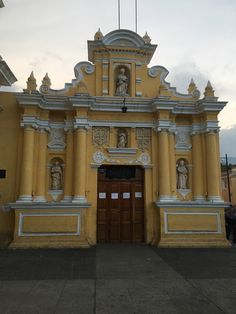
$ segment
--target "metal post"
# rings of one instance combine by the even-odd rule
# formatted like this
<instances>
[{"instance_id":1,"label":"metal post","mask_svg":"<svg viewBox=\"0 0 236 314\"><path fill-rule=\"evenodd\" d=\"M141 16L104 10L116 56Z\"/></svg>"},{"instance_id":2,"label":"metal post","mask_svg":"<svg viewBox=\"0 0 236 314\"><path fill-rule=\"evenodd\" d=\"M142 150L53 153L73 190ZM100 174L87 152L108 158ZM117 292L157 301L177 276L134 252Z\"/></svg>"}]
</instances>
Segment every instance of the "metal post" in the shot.
<instances>
[{"instance_id":1,"label":"metal post","mask_svg":"<svg viewBox=\"0 0 236 314\"><path fill-rule=\"evenodd\" d=\"M135 31L137 34L137 0L135 0Z\"/></svg>"},{"instance_id":2,"label":"metal post","mask_svg":"<svg viewBox=\"0 0 236 314\"><path fill-rule=\"evenodd\" d=\"M120 29L120 0L118 0L118 29Z\"/></svg>"},{"instance_id":3,"label":"metal post","mask_svg":"<svg viewBox=\"0 0 236 314\"><path fill-rule=\"evenodd\" d=\"M231 196L230 181L229 172L228 161L227 154L225 155L226 163L226 169L227 177L228 191L228 195L229 201L231 204Z\"/></svg>"}]
</instances>

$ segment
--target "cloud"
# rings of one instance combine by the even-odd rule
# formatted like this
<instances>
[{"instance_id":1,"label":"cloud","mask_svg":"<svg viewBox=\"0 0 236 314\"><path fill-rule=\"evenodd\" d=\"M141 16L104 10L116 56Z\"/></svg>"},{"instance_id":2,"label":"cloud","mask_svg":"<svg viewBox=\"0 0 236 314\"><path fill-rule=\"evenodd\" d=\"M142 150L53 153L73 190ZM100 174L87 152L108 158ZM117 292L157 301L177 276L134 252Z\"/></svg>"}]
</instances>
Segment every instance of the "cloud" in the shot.
<instances>
[{"instance_id":1,"label":"cloud","mask_svg":"<svg viewBox=\"0 0 236 314\"><path fill-rule=\"evenodd\" d=\"M223 156L226 154L231 157L236 157L236 124L235 126L229 129L222 129L220 132L220 146L221 156Z\"/></svg>"},{"instance_id":2,"label":"cloud","mask_svg":"<svg viewBox=\"0 0 236 314\"><path fill-rule=\"evenodd\" d=\"M171 82L171 86L177 87L177 90L182 93L187 93L187 90L192 77L200 92L203 92L207 83L208 79L206 74L202 71L200 69L197 65L196 63L186 60L177 65L170 68L170 73L168 77Z\"/></svg>"}]
</instances>

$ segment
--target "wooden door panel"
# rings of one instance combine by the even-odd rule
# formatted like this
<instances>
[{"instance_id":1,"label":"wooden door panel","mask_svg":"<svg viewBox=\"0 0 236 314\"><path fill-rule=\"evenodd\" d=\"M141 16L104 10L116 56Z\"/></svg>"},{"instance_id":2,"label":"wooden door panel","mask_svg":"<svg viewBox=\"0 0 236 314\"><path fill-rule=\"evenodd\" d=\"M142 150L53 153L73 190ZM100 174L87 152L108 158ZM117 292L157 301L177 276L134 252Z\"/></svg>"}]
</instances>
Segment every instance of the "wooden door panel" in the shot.
<instances>
[{"instance_id":1,"label":"wooden door panel","mask_svg":"<svg viewBox=\"0 0 236 314\"><path fill-rule=\"evenodd\" d=\"M121 199L120 204L120 208L121 212L120 227L121 230L120 235L121 239L120 237L121 242L132 242L132 205L131 192L132 194L131 187L131 183L126 181L124 182L120 182Z\"/></svg>"},{"instance_id":2,"label":"wooden door panel","mask_svg":"<svg viewBox=\"0 0 236 314\"><path fill-rule=\"evenodd\" d=\"M120 242L125 242L129 243L132 242L132 235L131 228L131 224L130 222L126 222L121 225L121 227Z\"/></svg>"},{"instance_id":3,"label":"wooden door panel","mask_svg":"<svg viewBox=\"0 0 236 314\"><path fill-rule=\"evenodd\" d=\"M143 190L143 186L142 182L134 182L133 184L134 200L133 198L134 203L133 208L133 238L134 242L143 242L144 238L144 207Z\"/></svg>"},{"instance_id":4,"label":"wooden door panel","mask_svg":"<svg viewBox=\"0 0 236 314\"><path fill-rule=\"evenodd\" d=\"M110 240L109 242L114 243L119 243L120 241L120 224L118 221L117 223L113 222L110 225L110 232L109 236Z\"/></svg>"},{"instance_id":5,"label":"wooden door panel","mask_svg":"<svg viewBox=\"0 0 236 314\"><path fill-rule=\"evenodd\" d=\"M98 242L110 242L114 243L121 242L142 242L144 239L144 210L143 187L143 173L142 169L138 169L138 181L127 179L115 180L102 176L98 182L98 195L97 226L97 238ZM135 192L138 192L136 196L135 198Z\"/></svg>"},{"instance_id":6,"label":"wooden door panel","mask_svg":"<svg viewBox=\"0 0 236 314\"><path fill-rule=\"evenodd\" d=\"M108 238L107 240L107 228L106 224L102 224L98 223L97 226L97 240L99 243L103 243L107 242Z\"/></svg>"},{"instance_id":7,"label":"wooden door panel","mask_svg":"<svg viewBox=\"0 0 236 314\"><path fill-rule=\"evenodd\" d=\"M134 226L134 242L143 242L144 238L143 225L143 223L135 223Z\"/></svg>"}]
</instances>

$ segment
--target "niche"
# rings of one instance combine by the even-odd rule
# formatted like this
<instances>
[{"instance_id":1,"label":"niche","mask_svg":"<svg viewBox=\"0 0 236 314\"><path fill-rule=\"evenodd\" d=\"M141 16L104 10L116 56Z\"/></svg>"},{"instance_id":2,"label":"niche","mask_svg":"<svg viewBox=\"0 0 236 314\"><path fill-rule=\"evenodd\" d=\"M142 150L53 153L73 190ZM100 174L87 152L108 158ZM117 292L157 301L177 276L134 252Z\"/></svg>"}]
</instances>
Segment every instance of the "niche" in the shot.
<instances>
[{"instance_id":1,"label":"niche","mask_svg":"<svg viewBox=\"0 0 236 314\"><path fill-rule=\"evenodd\" d=\"M64 164L62 160L62 159L56 157L52 159L49 166L50 176L50 190L54 191L63 190L63 168Z\"/></svg>"},{"instance_id":2,"label":"niche","mask_svg":"<svg viewBox=\"0 0 236 314\"><path fill-rule=\"evenodd\" d=\"M123 97L131 95L130 94L130 70L127 66L123 65L120 65L116 67L114 73L114 95Z\"/></svg>"},{"instance_id":3,"label":"niche","mask_svg":"<svg viewBox=\"0 0 236 314\"><path fill-rule=\"evenodd\" d=\"M187 160L183 158L181 158L177 160L176 168L177 178L177 189L182 190L188 189L189 187L189 169Z\"/></svg>"}]
</instances>

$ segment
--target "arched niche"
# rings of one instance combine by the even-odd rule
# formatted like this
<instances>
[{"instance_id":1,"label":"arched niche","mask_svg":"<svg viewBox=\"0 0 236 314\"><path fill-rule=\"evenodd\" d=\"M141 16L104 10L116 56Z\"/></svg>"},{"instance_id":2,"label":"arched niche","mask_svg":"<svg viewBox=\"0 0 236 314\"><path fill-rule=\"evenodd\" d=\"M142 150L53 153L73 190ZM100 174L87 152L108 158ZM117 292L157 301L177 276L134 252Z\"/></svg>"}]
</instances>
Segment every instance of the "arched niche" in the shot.
<instances>
[{"instance_id":1,"label":"arched niche","mask_svg":"<svg viewBox=\"0 0 236 314\"><path fill-rule=\"evenodd\" d=\"M179 158L176 163L176 171L177 185L177 189L180 190L184 190L189 189L189 165L187 159L183 158Z\"/></svg>"},{"instance_id":2,"label":"arched niche","mask_svg":"<svg viewBox=\"0 0 236 314\"><path fill-rule=\"evenodd\" d=\"M50 190L55 191L59 190L63 190L63 184L64 166L64 162L61 158L57 157L55 157L51 159L49 165L49 182Z\"/></svg>"},{"instance_id":3,"label":"arched niche","mask_svg":"<svg viewBox=\"0 0 236 314\"><path fill-rule=\"evenodd\" d=\"M118 64L120 65L116 65L114 69L114 95L123 97L130 96L131 92L131 81L130 66L128 65Z\"/></svg>"}]
</instances>

